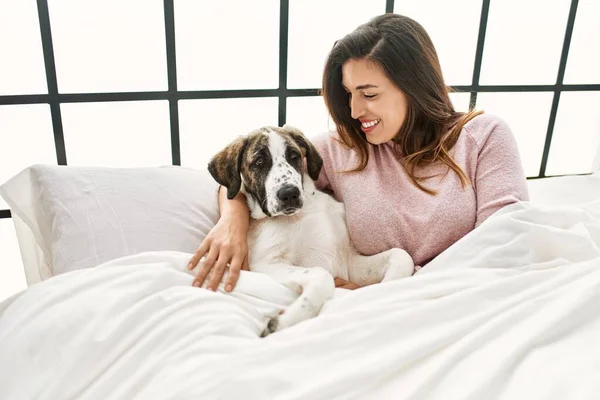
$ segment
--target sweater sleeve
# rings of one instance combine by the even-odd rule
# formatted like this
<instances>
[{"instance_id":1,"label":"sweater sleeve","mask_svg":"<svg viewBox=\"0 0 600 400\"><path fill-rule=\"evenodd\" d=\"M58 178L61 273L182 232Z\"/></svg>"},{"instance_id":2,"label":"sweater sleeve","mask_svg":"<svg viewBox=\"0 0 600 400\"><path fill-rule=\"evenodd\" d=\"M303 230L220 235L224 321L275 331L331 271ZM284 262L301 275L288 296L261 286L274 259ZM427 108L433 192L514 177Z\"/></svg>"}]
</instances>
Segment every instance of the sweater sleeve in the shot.
<instances>
[{"instance_id":1,"label":"sweater sleeve","mask_svg":"<svg viewBox=\"0 0 600 400\"><path fill-rule=\"evenodd\" d=\"M329 178L327 170L331 164L331 155L329 149L327 145L328 135L326 132L325 134L321 134L311 138L311 141L319 153L323 160L323 166L320 172L319 177L315 183L316 189L333 194L333 190L331 182Z\"/></svg>"},{"instance_id":2,"label":"sweater sleeve","mask_svg":"<svg viewBox=\"0 0 600 400\"><path fill-rule=\"evenodd\" d=\"M477 199L477 215L476 226L480 225L491 215L503 207L516 202L529 200L528 187L516 141L508 125L500 119L493 119L486 128L491 131L479 148L474 185Z\"/></svg>"}]
</instances>

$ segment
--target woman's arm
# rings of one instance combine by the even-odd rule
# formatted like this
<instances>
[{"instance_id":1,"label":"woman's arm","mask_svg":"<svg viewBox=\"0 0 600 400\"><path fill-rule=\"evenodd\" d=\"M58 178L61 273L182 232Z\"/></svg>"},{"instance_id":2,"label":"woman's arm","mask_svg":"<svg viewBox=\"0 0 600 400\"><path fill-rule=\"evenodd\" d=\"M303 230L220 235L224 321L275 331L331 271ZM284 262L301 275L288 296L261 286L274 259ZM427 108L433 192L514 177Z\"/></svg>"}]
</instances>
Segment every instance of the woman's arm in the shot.
<instances>
[{"instance_id":1,"label":"woman's arm","mask_svg":"<svg viewBox=\"0 0 600 400\"><path fill-rule=\"evenodd\" d=\"M315 182L315 186L317 189L333 195L333 188L329 177L328 170L331 167L332 163L329 145L329 141L332 140L329 133L322 133L311 138L310 137L311 142L315 147L324 162L318 178Z\"/></svg>"},{"instance_id":2,"label":"woman's arm","mask_svg":"<svg viewBox=\"0 0 600 400\"><path fill-rule=\"evenodd\" d=\"M494 124L490 133L486 139L481 145L478 156L475 179L475 187L477 199L477 215L476 226L478 226L491 215L505 206L516 202L529 200L529 196L527 182L516 141L508 125L499 118Z\"/></svg>"},{"instance_id":3,"label":"woman's arm","mask_svg":"<svg viewBox=\"0 0 600 400\"><path fill-rule=\"evenodd\" d=\"M203 284L210 272L211 274L207 286L209 290L216 291L229 263L229 268L225 289L228 292L232 291L236 284L242 269L248 270L248 251L247 238L249 222L249 211L245 195L240 193L232 200L227 199L227 191L225 187L220 187L218 197L220 217L217 223L208 234L189 262L188 269L194 269L202 257L206 257L194 280L193 285L199 287Z\"/></svg>"}]
</instances>

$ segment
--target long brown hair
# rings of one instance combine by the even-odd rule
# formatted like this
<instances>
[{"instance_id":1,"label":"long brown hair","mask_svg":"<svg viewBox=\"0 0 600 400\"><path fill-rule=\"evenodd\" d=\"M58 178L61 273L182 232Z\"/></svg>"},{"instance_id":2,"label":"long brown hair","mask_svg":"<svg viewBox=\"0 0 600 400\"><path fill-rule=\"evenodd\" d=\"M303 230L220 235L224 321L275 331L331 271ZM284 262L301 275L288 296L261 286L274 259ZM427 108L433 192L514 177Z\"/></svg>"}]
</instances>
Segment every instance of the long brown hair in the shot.
<instances>
[{"instance_id":1,"label":"long brown hair","mask_svg":"<svg viewBox=\"0 0 600 400\"><path fill-rule=\"evenodd\" d=\"M323 75L322 96L344 144L357 150L360 157L359 165L353 171L362 171L368 163L368 143L360 127L360 122L351 117L348 95L342 86L342 65L350 59L364 59L377 63L408 99L408 109L405 121L393 141L402 156L401 160L412 182L423 191L432 194L436 192L423 186L421 182L429 177L416 176L416 168L438 162L444 163L459 176L463 188L469 183L469 179L448 153L455 144L464 125L483 111L456 112L449 98L449 89L445 84L436 50L428 34L420 24L405 16L389 13L375 17L335 43L327 59Z\"/></svg>"}]
</instances>

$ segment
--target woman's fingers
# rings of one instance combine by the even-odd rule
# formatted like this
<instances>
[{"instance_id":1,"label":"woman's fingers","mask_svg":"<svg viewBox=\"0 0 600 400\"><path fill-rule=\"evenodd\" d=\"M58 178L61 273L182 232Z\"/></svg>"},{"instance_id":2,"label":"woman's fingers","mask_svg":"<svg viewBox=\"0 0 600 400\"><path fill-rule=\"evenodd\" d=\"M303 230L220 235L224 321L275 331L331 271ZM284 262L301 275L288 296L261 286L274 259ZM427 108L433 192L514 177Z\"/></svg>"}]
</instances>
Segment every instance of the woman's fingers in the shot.
<instances>
[{"instance_id":1,"label":"woman's fingers","mask_svg":"<svg viewBox=\"0 0 600 400\"><path fill-rule=\"evenodd\" d=\"M207 285L207 289L214 291L218 290L218 287L222 280L229 259L229 255L221 251L217 260L212 269L211 275L209 281Z\"/></svg>"},{"instance_id":2,"label":"woman's fingers","mask_svg":"<svg viewBox=\"0 0 600 400\"><path fill-rule=\"evenodd\" d=\"M356 284L349 282L351 283L349 283L345 285L341 286L341 288L346 289L352 290L360 288L360 286Z\"/></svg>"},{"instance_id":3,"label":"woman's fingers","mask_svg":"<svg viewBox=\"0 0 600 400\"><path fill-rule=\"evenodd\" d=\"M353 290L359 288L360 288L360 286L354 283L345 280L340 278L334 278L334 283L336 288L340 288Z\"/></svg>"},{"instance_id":4,"label":"woman's fingers","mask_svg":"<svg viewBox=\"0 0 600 400\"><path fill-rule=\"evenodd\" d=\"M337 278L334 278L335 287L339 287L348 284L349 282L341 278L335 277Z\"/></svg>"},{"instance_id":5,"label":"woman's fingers","mask_svg":"<svg viewBox=\"0 0 600 400\"><path fill-rule=\"evenodd\" d=\"M240 270L244 268L245 262L247 265L246 259L242 260L240 256L234 256L230 264L230 265L225 286L225 292L231 292L236 285L240 275Z\"/></svg>"},{"instance_id":6,"label":"woman's fingers","mask_svg":"<svg viewBox=\"0 0 600 400\"><path fill-rule=\"evenodd\" d=\"M246 256L242 264L242 268L240 269L248 271L250 270L249 268L249 264L248 257Z\"/></svg>"},{"instance_id":7,"label":"woman's fingers","mask_svg":"<svg viewBox=\"0 0 600 400\"><path fill-rule=\"evenodd\" d=\"M209 251L197 274L195 279L192 284L193 286L200 287L202 286L209 273L210 273L219 254L217 249L213 246Z\"/></svg>"},{"instance_id":8,"label":"woman's fingers","mask_svg":"<svg viewBox=\"0 0 600 400\"><path fill-rule=\"evenodd\" d=\"M229 265L229 271L225 285L225 290L230 293L237 283L240 274L240 270L249 270L247 255L241 248L238 252L233 252L237 247L229 243L221 243L207 239L201 245L196 251L188 263L188 269L194 269L203 257L205 257L200 267L192 284L193 286L200 287L207 281L206 289L216 291Z\"/></svg>"},{"instance_id":9,"label":"woman's fingers","mask_svg":"<svg viewBox=\"0 0 600 400\"><path fill-rule=\"evenodd\" d=\"M210 243L209 240L204 240L200 247L198 247L188 264L188 270L193 270L197 265L200 260L208 251L210 247Z\"/></svg>"}]
</instances>

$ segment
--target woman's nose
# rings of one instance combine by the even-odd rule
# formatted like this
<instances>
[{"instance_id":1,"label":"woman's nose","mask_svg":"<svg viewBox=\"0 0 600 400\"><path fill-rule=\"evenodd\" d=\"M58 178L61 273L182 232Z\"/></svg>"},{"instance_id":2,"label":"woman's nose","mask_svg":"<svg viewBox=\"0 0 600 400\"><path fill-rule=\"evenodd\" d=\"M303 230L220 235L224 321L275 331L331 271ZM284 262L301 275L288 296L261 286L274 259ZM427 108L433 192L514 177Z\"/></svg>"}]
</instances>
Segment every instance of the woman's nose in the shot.
<instances>
[{"instance_id":1,"label":"woman's nose","mask_svg":"<svg viewBox=\"0 0 600 400\"><path fill-rule=\"evenodd\" d=\"M364 104L363 103L357 96L352 96L351 101L350 99L351 116L353 119L357 119L363 115Z\"/></svg>"}]
</instances>

